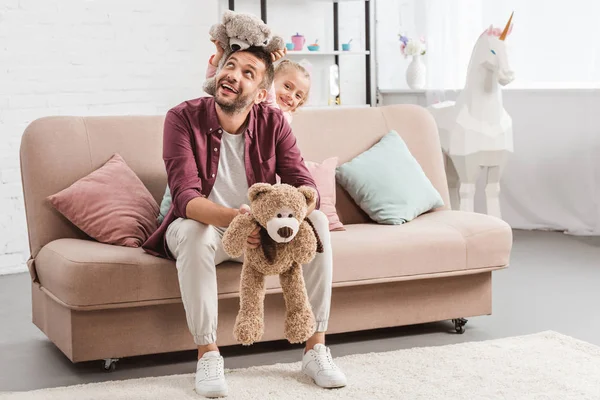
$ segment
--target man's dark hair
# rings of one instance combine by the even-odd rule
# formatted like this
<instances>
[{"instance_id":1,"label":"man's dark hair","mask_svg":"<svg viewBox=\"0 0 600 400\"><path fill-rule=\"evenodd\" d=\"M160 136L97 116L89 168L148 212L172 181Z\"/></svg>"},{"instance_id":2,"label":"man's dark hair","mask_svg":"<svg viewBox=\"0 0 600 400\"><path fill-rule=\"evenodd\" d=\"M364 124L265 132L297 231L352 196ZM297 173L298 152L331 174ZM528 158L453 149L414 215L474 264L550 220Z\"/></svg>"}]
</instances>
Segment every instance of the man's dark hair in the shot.
<instances>
[{"instance_id":1,"label":"man's dark hair","mask_svg":"<svg viewBox=\"0 0 600 400\"><path fill-rule=\"evenodd\" d=\"M244 50L239 50L231 53L229 57L237 53L241 52L245 52L250 53L263 62L265 66L265 73L262 81L259 87L263 89L269 90L273 82L274 78L274 68L272 60L270 54L261 47L256 46L252 46Z\"/></svg>"}]
</instances>

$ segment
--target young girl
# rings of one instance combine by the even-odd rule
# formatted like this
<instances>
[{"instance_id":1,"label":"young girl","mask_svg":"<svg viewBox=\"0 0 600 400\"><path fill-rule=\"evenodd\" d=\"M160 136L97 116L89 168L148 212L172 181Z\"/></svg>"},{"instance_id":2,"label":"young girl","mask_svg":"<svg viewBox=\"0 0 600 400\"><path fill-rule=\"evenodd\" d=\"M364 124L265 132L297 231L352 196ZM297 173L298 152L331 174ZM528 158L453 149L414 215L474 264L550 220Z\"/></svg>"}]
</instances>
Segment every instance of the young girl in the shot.
<instances>
[{"instance_id":1,"label":"young girl","mask_svg":"<svg viewBox=\"0 0 600 400\"><path fill-rule=\"evenodd\" d=\"M293 61L287 59L281 61L275 68L274 80L265 103L272 107L281 109L288 123L292 123L292 114L300 107L305 104L309 94L311 82L309 72L301 65ZM206 71L206 78L212 78L216 73L217 67L223 55L223 49L215 42L216 52L209 60L209 64ZM286 55L287 50L283 49L275 52L271 55L274 62Z\"/></svg>"}]
</instances>

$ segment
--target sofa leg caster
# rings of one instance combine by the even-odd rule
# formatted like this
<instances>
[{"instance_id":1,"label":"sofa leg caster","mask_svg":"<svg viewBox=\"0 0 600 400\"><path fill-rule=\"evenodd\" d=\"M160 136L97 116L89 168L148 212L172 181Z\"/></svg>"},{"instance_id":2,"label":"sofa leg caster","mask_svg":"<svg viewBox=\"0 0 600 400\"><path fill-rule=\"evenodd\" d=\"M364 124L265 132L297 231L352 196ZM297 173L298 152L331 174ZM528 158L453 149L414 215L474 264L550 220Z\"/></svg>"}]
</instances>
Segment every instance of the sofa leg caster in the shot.
<instances>
[{"instance_id":1,"label":"sofa leg caster","mask_svg":"<svg viewBox=\"0 0 600 400\"><path fill-rule=\"evenodd\" d=\"M460 318L456 319L452 319L452 323L453 322L455 326L455 330L458 334L462 334L465 332L465 328L464 327L468 321L467 319L463 318Z\"/></svg>"},{"instance_id":2,"label":"sofa leg caster","mask_svg":"<svg viewBox=\"0 0 600 400\"><path fill-rule=\"evenodd\" d=\"M103 360L103 369L107 372L111 372L115 370L116 368L116 364L119 359L108 358Z\"/></svg>"}]
</instances>

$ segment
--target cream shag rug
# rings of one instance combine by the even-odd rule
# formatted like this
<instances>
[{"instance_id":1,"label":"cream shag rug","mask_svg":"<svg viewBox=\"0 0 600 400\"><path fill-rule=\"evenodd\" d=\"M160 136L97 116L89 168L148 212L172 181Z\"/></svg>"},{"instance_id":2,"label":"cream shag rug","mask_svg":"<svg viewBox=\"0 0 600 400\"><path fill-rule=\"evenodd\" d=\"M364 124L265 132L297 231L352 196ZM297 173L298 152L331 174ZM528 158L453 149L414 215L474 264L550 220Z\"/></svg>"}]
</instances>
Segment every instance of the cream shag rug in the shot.
<instances>
[{"instance_id":1,"label":"cream shag rug","mask_svg":"<svg viewBox=\"0 0 600 400\"><path fill-rule=\"evenodd\" d=\"M300 373L300 363L280 364L225 371L229 387L229 399L361 399L545 399L600 399L600 347L550 331L537 334L479 342L402 350L380 353L360 354L336 358L336 362L346 373L349 385L344 388L327 390L316 387L311 380ZM193 374L98 383L18 393L0 394L0 399L61 400L188 399L200 399L193 391Z\"/></svg>"}]
</instances>

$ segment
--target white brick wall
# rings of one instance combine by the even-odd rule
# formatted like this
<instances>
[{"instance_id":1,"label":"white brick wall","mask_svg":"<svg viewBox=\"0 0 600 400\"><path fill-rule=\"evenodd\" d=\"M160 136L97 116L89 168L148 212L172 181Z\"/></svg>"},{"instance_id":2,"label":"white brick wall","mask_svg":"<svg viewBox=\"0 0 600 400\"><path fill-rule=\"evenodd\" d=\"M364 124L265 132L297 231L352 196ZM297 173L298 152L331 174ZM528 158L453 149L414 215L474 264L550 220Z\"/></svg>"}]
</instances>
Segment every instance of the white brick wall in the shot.
<instances>
[{"instance_id":1,"label":"white brick wall","mask_svg":"<svg viewBox=\"0 0 600 400\"><path fill-rule=\"evenodd\" d=\"M213 45L208 40L208 28L218 20L218 0L178 0L164 1L132 0L64 0L56 1L34 0L1 0L0 5L0 274L26 271L25 262L29 253L19 168L19 146L23 130L33 119L50 115L162 114L172 106L186 99L201 96L206 62Z\"/></svg>"}]
</instances>

